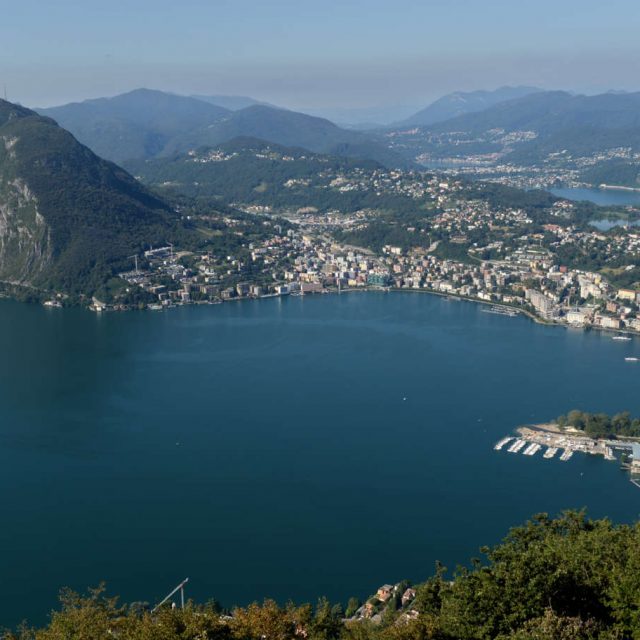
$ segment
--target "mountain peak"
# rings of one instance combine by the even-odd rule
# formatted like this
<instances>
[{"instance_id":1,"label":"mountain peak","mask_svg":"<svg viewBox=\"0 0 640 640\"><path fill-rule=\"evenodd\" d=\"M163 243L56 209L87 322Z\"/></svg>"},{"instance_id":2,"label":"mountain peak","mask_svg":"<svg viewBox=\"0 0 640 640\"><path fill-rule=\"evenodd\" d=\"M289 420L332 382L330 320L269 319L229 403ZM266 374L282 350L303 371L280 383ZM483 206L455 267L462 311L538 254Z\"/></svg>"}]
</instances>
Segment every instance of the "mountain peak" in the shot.
<instances>
[{"instance_id":1,"label":"mountain peak","mask_svg":"<svg viewBox=\"0 0 640 640\"><path fill-rule=\"evenodd\" d=\"M20 105L12 103L2 99L0 99L0 127L13 119L38 115L33 111Z\"/></svg>"},{"instance_id":2,"label":"mountain peak","mask_svg":"<svg viewBox=\"0 0 640 640\"><path fill-rule=\"evenodd\" d=\"M0 101L0 154L0 209L4 223L0 227L0 280L39 288L87 294L100 287L113 272L127 264L127 257L142 248L143 243L164 239L173 222L173 213L168 205L152 194L124 170L98 157L52 120L18 105Z\"/></svg>"},{"instance_id":3,"label":"mountain peak","mask_svg":"<svg viewBox=\"0 0 640 640\"><path fill-rule=\"evenodd\" d=\"M459 116L480 111L500 103L543 91L535 87L521 86L512 87L504 86L491 91L483 90L468 92L458 91L441 97L430 105L399 124L405 126L429 126Z\"/></svg>"}]
</instances>

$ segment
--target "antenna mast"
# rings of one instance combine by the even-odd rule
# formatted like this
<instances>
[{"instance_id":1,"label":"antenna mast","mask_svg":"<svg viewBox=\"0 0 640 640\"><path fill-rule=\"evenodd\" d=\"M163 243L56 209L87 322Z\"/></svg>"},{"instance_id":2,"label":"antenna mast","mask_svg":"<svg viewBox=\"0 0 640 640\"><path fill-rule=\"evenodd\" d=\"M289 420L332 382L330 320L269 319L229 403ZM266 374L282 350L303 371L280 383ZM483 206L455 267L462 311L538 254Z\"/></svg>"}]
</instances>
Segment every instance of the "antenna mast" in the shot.
<instances>
[{"instance_id":1,"label":"antenna mast","mask_svg":"<svg viewBox=\"0 0 640 640\"><path fill-rule=\"evenodd\" d=\"M186 578L177 586L159 603L152 609L151 613L153 613L168 600L179 590L181 598L181 608L184 609L184 603L185 605L184 596L184 587L189 580L189 578Z\"/></svg>"}]
</instances>

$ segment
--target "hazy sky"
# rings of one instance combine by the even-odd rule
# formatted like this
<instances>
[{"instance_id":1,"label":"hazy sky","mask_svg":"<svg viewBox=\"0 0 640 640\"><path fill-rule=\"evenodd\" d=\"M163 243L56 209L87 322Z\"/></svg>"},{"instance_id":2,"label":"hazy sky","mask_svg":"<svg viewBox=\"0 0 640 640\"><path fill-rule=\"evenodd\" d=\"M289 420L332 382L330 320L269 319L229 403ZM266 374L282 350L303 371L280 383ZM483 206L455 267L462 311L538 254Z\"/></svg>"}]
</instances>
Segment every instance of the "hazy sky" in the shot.
<instances>
[{"instance_id":1,"label":"hazy sky","mask_svg":"<svg viewBox=\"0 0 640 640\"><path fill-rule=\"evenodd\" d=\"M45 106L92 97L115 94L142 86L183 93L244 94L290 107L368 106L425 103L447 92L518 84L596 92L610 88L640 90L640 0L325 0L101 0L0 0L0 86L6 83L9 99L31 106Z\"/></svg>"}]
</instances>

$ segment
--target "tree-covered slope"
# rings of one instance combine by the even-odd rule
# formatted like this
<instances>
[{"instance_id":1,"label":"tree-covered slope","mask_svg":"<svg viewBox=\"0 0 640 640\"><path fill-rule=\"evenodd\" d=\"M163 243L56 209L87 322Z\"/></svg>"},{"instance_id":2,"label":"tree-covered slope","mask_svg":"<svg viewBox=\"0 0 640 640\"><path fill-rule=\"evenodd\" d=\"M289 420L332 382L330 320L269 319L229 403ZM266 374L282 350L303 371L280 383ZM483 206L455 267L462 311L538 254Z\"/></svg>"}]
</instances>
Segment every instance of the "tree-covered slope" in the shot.
<instances>
[{"instance_id":1,"label":"tree-covered slope","mask_svg":"<svg viewBox=\"0 0 640 640\"><path fill-rule=\"evenodd\" d=\"M536 138L518 145L508 157L512 161L522 163L537 163L543 160L551 153L561 152L581 156L620 147L629 147L640 151L640 93L616 94L608 93L594 96L574 95L560 91L536 93L517 99L506 101L478 112L459 116L430 126L429 132L437 135L463 132L478 138L494 130L535 132Z\"/></svg>"},{"instance_id":2,"label":"tree-covered slope","mask_svg":"<svg viewBox=\"0 0 640 640\"><path fill-rule=\"evenodd\" d=\"M38 110L40 114L51 117L101 157L117 162L133 158L146 158L162 153L170 140L209 125L231 113L227 109L201 100L147 89L139 89L113 98L103 98Z\"/></svg>"},{"instance_id":3,"label":"tree-covered slope","mask_svg":"<svg viewBox=\"0 0 640 640\"><path fill-rule=\"evenodd\" d=\"M158 190L164 189L191 197L215 198L226 203L268 206L278 208L295 208L312 206L321 211L337 209L346 212L369 208L401 211L407 208L416 209L415 201L407 197L380 192L371 189L345 190L331 184L336 175L343 174L351 175L359 170L369 173L383 168L381 164L371 160L316 153L297 147L286 147L259 139L242 137L210 147L206 147L171 157L129 162L124 166L145 183Z\"/></svg>"},{"instance_id":4,"label":"tree-covered slope","mask_svg":"<svg viewBox=\"0 0 640 640\"><path fill-rule=\"evenodd\" d=\"M350 157L370 158L389 166L407 166L408 162L400 155L389 149L387 145L365 134L340 128L328 120L263 104L254 104L232 111L216 105L206 98L185 97L152 90L140 89L111 98L104 98L39 110L41 114L51 117L100 156L119 163L129 160L168 156L206 145L215 145L240 136L258 138L286 146L301 147L312 151Z\"/></svg>"},{"instance_id":5,"label":"tree-covered slope","mask_svg":"<svg viewBox=\"0 0 640 640\"><path fill-rule=\"evenodd\" d=\"M475 560L450 575L441 566L432 578L409 589L408 581L392 586L388 596L373 595L361 609L355 597L345 608L321 598L316 606L288 604L281 606L269 600L224 612L215 600L204 606L188 603L184 610L167 605L153 612L143 606L120 606L97 589L85 597L64 591L61 611L54 611L46 627L36 630L24 627L6 640L60 640L110 637L169 640L298 640L305 637L309 640L633 640L640 637L640 525L614 525L608 520L590 520L575 511L553 520L544 514L511 531L502 544L481 550L487 560Z\"/></svg>"},{"instance_id":6,"label":"tree-covered slope","mask_svg":"<svg viewBox=\"0 0 640 640\"><path fill-rule=\"evenodd\" d=\"M168 205L150 193L123 169L98 157L52 120L7 102L0 100L0 280L34 287L88 293L96 289L114 270L127 264L127 258L146 244L166 238L175 223L175 217Z\"/></svg>"},{"instance_id":7,"label":"tree-covered slope","mask_svg":"<svg viewBox=\"0 0 640 640\"><path fill-rule=\"evenodd\" d=\"M288 147L300 147L311 151L349 157L357 157L375 160L386 166L407 166L407 161L381 143L362 133L343 129L328 120L296 112L264 105L254 105L235 112L213 124L176 137L167 146L165 153L184 151L205 145L216 145L240 137L250 137L264 140Z\"/></svg>"}]
</instances>

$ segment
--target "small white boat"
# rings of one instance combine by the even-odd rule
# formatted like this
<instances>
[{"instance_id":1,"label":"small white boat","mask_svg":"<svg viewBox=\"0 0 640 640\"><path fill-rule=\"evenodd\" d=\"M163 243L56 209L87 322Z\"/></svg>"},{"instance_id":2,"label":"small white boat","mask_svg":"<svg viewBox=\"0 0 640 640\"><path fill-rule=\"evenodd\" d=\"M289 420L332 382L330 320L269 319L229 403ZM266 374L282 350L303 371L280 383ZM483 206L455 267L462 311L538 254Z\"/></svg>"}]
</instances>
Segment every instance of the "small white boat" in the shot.
<instances>
[{"instance_id":1,"label":"small white boat","mask_svg":"<svg viewBox=\"0 0 640 640\"><path fill-rule=\"evenodd\" d=\"M630 362L638 362L639 360L639 358L635 357L625 357L625 361Z\"/></svg>"}]
</instances>

